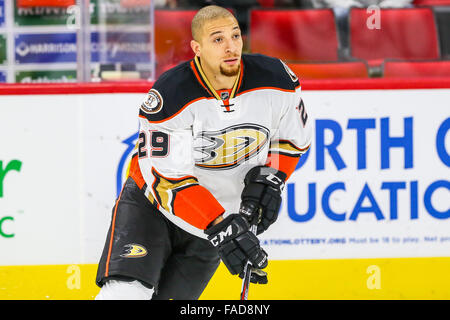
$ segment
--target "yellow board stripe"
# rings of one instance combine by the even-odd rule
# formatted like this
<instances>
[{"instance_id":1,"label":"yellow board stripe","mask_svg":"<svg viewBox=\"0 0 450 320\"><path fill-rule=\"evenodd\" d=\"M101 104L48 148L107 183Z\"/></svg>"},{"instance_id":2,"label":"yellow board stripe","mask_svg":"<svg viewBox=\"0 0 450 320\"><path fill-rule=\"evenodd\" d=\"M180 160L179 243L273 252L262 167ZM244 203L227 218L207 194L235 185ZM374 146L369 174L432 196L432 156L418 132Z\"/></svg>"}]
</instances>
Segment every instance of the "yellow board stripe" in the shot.
<instances>
[{"instance_id":1,"label":"yellow board stripe","mask_svg":"<svg viewBox=\"0 0 450 320\"><path fill-rule=\"evenodd\" d=\"M450 299L450 257L439 258L405 258L359 259L307 260L272 260L266 269L270 283L263 285L250 284L249 300L318 300L322 299L341 300L381 300L423 299L446 300ZM94 299L100 289L94 284L97 268L96 264L74 265L10 266L0 266L0 300L27 300L31 299L40 300L50 299L55 300L68 300L72 299L85 300ZM231 275L222 263L200 298L215 300L238 300L242 281L239 277Z\"/></svg>"},{"instance_id":2,"label":"yellow board stripe","mask_svg":"<svg viewBox=\"0 0 450 320\"><path fill-rule=\"evenodd\" d=\"M442 258L403 258L310 260L270 261L267 268L269 283L265 285L250 285L248 300L362 300L441 299L450 299L450 276L448 271L450 267L450 257ZM238 299L242 280L230 275L222 263L218 270L202 295L200 299ZM378 274L380 280L378 289L377 278Z\"/></svg>"}]
</instances>

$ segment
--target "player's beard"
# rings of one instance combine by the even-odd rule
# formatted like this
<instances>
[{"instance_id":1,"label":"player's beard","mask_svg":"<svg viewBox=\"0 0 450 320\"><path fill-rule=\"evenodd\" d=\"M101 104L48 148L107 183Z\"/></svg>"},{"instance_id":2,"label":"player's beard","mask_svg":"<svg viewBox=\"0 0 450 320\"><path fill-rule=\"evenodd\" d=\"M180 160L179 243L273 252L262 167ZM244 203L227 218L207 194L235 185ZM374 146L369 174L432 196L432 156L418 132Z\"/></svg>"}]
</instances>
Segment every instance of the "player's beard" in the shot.
<instances>
[{"instance_id":1,"label":"player's beard","mask_svg":"<svg viewBox=\"0 0 450 320\"><path fill-rule=\"evenodd\" d=\"M237 65L231 68L224 68L221 64L220 69L220 73L225 76L230 77L237 76L239 72L240 68L240 64L237 64Z\"/></svg>"}]
</instances>

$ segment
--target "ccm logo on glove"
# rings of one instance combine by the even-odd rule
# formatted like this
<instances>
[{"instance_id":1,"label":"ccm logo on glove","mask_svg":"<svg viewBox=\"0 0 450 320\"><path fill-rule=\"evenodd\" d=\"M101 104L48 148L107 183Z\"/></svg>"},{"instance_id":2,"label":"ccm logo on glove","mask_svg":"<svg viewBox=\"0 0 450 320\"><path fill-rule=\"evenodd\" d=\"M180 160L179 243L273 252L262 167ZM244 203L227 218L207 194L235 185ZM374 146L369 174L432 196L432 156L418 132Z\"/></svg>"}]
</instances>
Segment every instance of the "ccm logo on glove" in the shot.
<instances>
[{"instance_id":1,"label":"ccm logo on glove","mask_svg":"<svg viewBox=\"0 0 450 320\"><path fill-rule=\"evenodd\" d=\"M225 231L220 231L217 235L210 239L210 242L216 247L226 239L232 235L233 234L232 225L229 225Z\"/></svg>"}]
</instances>

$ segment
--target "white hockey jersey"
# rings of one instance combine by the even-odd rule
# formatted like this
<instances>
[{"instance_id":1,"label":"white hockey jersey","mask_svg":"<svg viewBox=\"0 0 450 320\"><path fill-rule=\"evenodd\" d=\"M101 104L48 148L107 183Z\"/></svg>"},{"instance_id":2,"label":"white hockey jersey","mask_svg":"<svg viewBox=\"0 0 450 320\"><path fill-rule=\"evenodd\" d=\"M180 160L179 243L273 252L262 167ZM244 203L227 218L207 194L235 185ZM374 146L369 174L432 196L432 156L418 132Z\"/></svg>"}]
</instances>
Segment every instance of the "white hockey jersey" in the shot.
<instances>
[{"instance_id":1,"label":"white hockey jersey","mask_svg":"<svg viewBox=\"0 0 450 320\"><path fill-rule=\"evenodd\" d=\"M281 60L261 55L243 54L240 71L232 90L214 90L205 75L197 58L181 64L165 73L156 81L139 110L140 131L139 138L128 172L154 206L171 221L183 229L205 239L204 229L221 214L238 213L245 174L254 166L265 165L274 167L290 175L294 170L300 156L308 150L311 140L311 123L300 95L301 86L296 75Z\"/></svg>"}]
</instances>

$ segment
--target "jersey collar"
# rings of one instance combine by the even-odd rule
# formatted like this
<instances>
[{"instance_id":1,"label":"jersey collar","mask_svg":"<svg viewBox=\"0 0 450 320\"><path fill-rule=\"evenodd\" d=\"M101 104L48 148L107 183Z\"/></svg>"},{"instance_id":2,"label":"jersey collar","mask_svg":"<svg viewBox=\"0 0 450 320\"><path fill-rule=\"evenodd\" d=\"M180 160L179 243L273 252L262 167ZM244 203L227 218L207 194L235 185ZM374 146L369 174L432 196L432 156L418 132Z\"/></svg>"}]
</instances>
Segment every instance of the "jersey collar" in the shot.
<instances>
[{"instance_id":1,"label":"jersey collar","mask_svg":"<svg viewBox=\"0 0 450 320\"><path fill-rule=\"evenodd\" d=\"M205 89L209 94L218 100L222 100L219 94L213 87L207 78L201 66L199 58L196 55L190 64L193 71L198 81ZM240 68L239 72L230 94L228 99L231 99L235 97L236 93L241 85L242 81L243 74L243 70L244 66L241 57Z\"/></svg>"}]
</instances>

